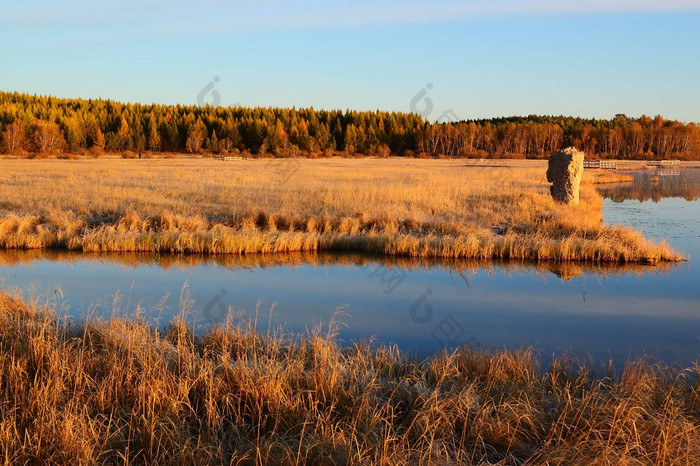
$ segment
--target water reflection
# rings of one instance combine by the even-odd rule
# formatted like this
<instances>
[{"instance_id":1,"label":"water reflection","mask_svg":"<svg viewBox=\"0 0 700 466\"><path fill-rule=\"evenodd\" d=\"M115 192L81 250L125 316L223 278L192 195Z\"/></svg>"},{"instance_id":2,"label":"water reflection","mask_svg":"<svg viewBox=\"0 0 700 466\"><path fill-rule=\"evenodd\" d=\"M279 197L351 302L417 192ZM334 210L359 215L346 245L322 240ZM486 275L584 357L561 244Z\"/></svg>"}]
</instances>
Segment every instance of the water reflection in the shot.
<instances>
[{"instance_id":1,"label":"water reflection","mask_svg":"<svg viewBox=\"0 0 700 466\"><path fill-rule=\"evenodd\" d=\"M659 267L635 265L620 267L571 264L428 260L327 254L262 255L213 257L136 255L132 254L92 255L62 252L8 251L0 253L0 275L5 277L6 286L22 289L26 296L54 296L55 287L61 288L64 304L76 316L94 313L107 316L141 305L143 316L165 323L179 312L182 288L186 284L193 303L191 317L200 328L223 322L231 308L240 319L254 319L293 331L302 331L316 324L327 323L338 307L344 311L341 338L345 341L375 337L381 343L395 343L406 350L427 352L463 344L476 344L514 347L535 345L546 353L571 350L592 352L596 357L625 359L629 352L655 351L660 357L674 357L667 349L684 347L676 331L659 332L659 321L672 322L687 331L690 327L682 321L695 318L684 296L662 297L650 292L658 278L685 266ZM686 335L683 358L695 357L696 334ZM658 339L659 347L647 347L652 335ZM114 293L119 290L121 298L115 306Z\"/></svg>"},{"instance_id":2,"label":"water reflection","mask_svg":"<svg viewBox=\"0 0 700 466\"><path fill-rule=\"evenodd\" d=\"M394 343L409 351L428 352L468 343L504 347L536 346L544 358L554 352L586 353L599 360L611 359L620 364L630 356L649 354L666 361L688 366L700 354L700 272L692 259L700 254L700 170L681 170L681 174L652 180L653 172L635 173L635 183L600 187L605 196L604 215L606 222L627 224L656 239L668 239L673 247L691 255L691 261L672 265L598 265L548 262L536 263L378 257L354 254L301 253L280 255L223 256L111 254L99 255L52 251L0 251L0 275L5 287L18 288L27 296L58 297L74 317L92 313L108 316L115 312L131 312L139 305L145 318L167 323L181 308L183 286L187 285L186 301L192 303L189 316L201 329L222 322L231 310L242 320L253 320L299 332L319 323L327 324L338 308L344 311L340 318L346 325L339 334L343 342L372 337L382 343ZM117 290L122 298L114 301Z\"/></svg>"},{"instance_id":3,"label":"water reflection","mask_svg":"<svg viewBox=\"0 0 700 466\"><path fill-rule=\"evenodd\" d=\"M417 270L442 269L460 275L473 273L478 270L486 271L490 275L500 273L515 274L527 271L542 274L552 274L567 281L585 274L596 275L640 274L648 272L663 272L678 265L662 263L655 265L628 263L624 264L604 263L598 264L545 261L538 262L524 261L507 261L472 259L395 257L358 253L298 252L283 254L222 255L155 255L147 253L84 253L73 251L49 250L0 250L0 267L10 267L48 262L63 262L69 264L96 263L112 267L136 268L146 266L156 266L164 270L200 267L215 267L232 270L249 270L282 267L326 267L333 266L367 268L371 269L370 276L374 276L381 280L386 278L381 270L398 270L402 272Z\"/></svg>"},{"instance_id":4,"label":"water reflection","mask_svg":"<svg viewBox=\"0 0 700 466\"><path fill-rule=\"evenodd\" d=\"M657 202L661 199L675 197L682 198L688 201L694 201L700 198L700 169L650 169L648 170L638 170L630 172L634 179L633 183L621 183L600 185L598 189L603 196L614 201L620 202L625 200L652 201Z\"/></svg>"}]
</instances>

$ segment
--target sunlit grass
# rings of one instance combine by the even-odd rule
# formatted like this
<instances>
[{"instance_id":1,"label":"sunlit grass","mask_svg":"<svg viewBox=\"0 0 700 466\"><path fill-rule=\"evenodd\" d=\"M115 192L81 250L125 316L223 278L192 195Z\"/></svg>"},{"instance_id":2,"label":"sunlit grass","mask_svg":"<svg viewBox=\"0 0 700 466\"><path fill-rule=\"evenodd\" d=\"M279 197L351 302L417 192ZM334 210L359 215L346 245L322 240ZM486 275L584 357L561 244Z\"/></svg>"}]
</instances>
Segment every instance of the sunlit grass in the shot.
<instances>
[{"instance_id":1,"label":"sunlit grass","mask_svg":"<svg viewBox=\"0 0 700 466\"><path fill-rule=\"evenodd\" d=\"M163 332L135 318L90 319L78 325L63 321L50 305L27 303L2 291L0 301L0 455L7 464L47 463L250 464L466 464L485 462L505 464L697 464L700 459L698 368L683 371L648 362L632 361L620 372L609 366L596 376L588 363L557 357L549 368L543 369L532 350L493 351L467 347L418 361L392 347L375 349L361 343L344 349L336 343L333 325L298 336L258 332L252 324L240 326L230 323L198 337L187 324L187 310Z\"/></svg>"},{"instance_id":2,"label":"sunlit grass","mask_svg":"<svg viewBox=\"0 0 700 466\"><path fill-rule=\"evenodd\" d=\"M658 262L681 258L667 244L654 244L629 228L605 225L602 221L602 201L592 184L623 179L627 176L586 171L579 207L560 206L549 197L543 162L498 162L498 166L485 166L459 160L244 160L232 162L189 160L5 161L0 176L0 248L63 248L94 252L121 251L234 254L329 250L344 250L419 257L486 258L602 262Z\"/></svg>"}]
</instances>

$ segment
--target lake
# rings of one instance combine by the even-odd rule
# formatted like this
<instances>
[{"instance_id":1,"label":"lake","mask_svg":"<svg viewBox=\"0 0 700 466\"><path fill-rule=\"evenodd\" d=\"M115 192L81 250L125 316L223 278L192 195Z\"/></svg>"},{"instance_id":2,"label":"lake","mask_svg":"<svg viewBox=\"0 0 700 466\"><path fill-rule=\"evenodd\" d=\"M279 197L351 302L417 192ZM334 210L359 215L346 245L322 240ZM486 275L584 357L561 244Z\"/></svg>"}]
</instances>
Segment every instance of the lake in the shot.
<instances>
[{"instance_id":1,"label":"lake","mask_svg":"<svg viewBox=\"0 0 700 466\"><path fill-rule=\"evenodd\" d=\"M0 251L0 279L3 287L22 290L23 297L54 301L71 317L123 315L138 312L157 323L167 323L185 307L187 318L202 330L223 322L230 312L238 322L255 321L260 328L274 327L296 332L322 325L326 330L332 317L339 325L339 338L345 345L360 338L395 344L407 351L424 354L462 344L514 348L532 345L545 360L553 353L569 353L622 364L628 358L645 354L673 364L688 366L700 355L700 269L695 260L700 254L700 169L634 171L634 183L602 185L605 222L632 226L654 239L663 239L690 257L685 263L656 266L637 265L596 267L573 264L534 264L467 261L421 260L332 253L213 257L122 254L98 255L51 251Z\"/></svg>"}]
</instances>

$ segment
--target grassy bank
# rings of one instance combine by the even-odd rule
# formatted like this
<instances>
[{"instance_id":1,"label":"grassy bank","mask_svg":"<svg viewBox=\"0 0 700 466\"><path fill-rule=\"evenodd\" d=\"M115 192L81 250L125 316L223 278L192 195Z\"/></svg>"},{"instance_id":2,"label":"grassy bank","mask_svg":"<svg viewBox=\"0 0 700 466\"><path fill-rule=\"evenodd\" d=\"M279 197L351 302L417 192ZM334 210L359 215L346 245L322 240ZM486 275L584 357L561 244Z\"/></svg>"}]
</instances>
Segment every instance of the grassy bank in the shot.
<instances>
[{"instance_id":1,"label":"grassy bank","mask_svg":"<svg viewBox=\"0 0 700 466\"><path fill-rule=\"evenodd\" d=\"M244 160L229 162L202 160L4 161L0 179L0 248L59 248L92 252L124 251L235 254L330 250L362 251L396 256L613 262L656 262L680 259L666 244L654 244L629 228L605 225L602 221L602 201L592 184L627 179L627 175L586 171L580 207L560 206L550 198L545 178L546 162L504 161L485 163L456 160L290 160Z\"/></svg>"},{"instance_id":2,"label":"grassy bank","mask_svg":"<svg viewBox=\"0 0 700 466\"><path fill-rule=\"evenodd\" d=\"M303 336L261 335L250 327L225 326L195 338L182 320L159 332L136 320L90 320L80 325L64 322L47 305L29 304L3 291L0 297L0 453L5 463L131 462L157 464L225 463L236 464L341 464L494 463L696 464L700 459L700 387L691 380L698 370L681 371L645 362L631 362L622 370L597 379L586 365L560 358L544 371L531 351L489 351L467 348L419 362L391 348L371 349L360 344L344 350L335 343L332 331L316 331Z\"/></svg>"}]
</instances>

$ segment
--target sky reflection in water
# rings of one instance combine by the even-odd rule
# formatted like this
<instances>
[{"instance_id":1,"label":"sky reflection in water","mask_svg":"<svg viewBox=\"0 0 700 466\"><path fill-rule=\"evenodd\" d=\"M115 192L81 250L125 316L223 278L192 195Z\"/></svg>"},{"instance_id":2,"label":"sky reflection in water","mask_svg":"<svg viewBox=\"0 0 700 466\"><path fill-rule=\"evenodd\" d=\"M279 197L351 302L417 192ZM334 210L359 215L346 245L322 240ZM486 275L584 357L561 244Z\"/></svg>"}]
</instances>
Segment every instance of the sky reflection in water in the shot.
<instances>
[{"instance_id":1,"label":"sky reflection in water","mask_svg":"<svg viewBox=\"0 0 700 466\"><path fill-rule=\"evenodd\" d=\"M202 329L219 321L231 305L235 311L253 319L258 308L260 326L267 327L272 305L272 324L300 332L319 323L326 325L337 308L344 311L338 318L346 325L339 335L344 342L374 336L378 342L398 344L402 349L425 353L465 343L512 348L533 345L546 357L553 352L569 351L603 360L611 357L619 364L629 357L646 353L669 362L688 365L700 355L700 270L693 259L700 256L700 170L686 169L680 175L662 176L654 182L655 171L636 172L634 184L603 186L605 221L633 226L653 238L666 238L674 247L690 255L691 261L666 267L633 266L599 268L549 265L537 266L467 261L441 261L398 259L341 254L230 257L218 258L141 256L130 254L100 256L59 252L23 251L0 251L0 278L6 288L20 288L24 295L58 300L76 317L91 311L101 315L112 315L115 292L121 293L119 309L132 311L139 303L147 316L167 323L178 312L180 297L185 283L193 303L190 315Z\"/></svg>"}]
</instances>

